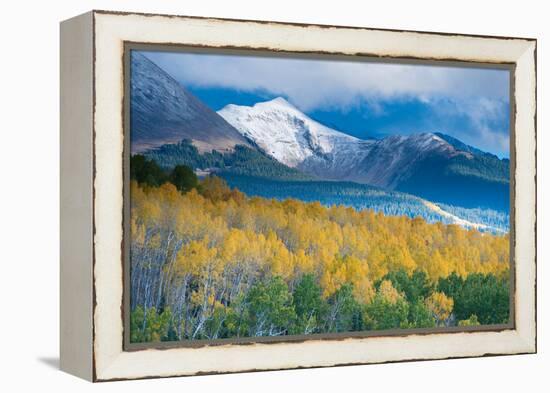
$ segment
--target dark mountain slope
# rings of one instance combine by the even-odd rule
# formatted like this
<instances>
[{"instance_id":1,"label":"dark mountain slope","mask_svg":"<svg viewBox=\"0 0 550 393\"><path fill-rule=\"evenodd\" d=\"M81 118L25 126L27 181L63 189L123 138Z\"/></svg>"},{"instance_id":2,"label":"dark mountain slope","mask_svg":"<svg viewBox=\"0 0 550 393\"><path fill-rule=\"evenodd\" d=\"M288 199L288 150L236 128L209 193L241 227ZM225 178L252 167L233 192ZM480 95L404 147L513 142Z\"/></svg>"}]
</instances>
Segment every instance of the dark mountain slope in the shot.
<instances>
[{"instance_id":1,"label":"dark mountain slope","mask_svg":"<svg viewBox=\"0 0 550 393\"><path fill-rule=\"evenodd\" d=\"M509 183L508 179L509 167L509 161L483 155L472 155L471 157L463 156L448 157L436 156L426 157L416 162L403 177L394 189L413 194L434 201L469 208L488 208L500 211L509 211Z\"/></svg>"},{"instance_id":2,"label":"dark mountain slope","mask_svg":"<svg viewBox=\"0 0 550 393\"><path fill-rule=\"evenodd\" d=\"M220 151L230 151L238 144L247 146L249 144L245 138L220 116L205 105L164 71L142 54L134 51L131 56L131 87L130 96L131 150L133 154L152 148L171 143L177 143L184 139L191 140L200 151L210 151L214 149Z\"/></svg>"}]
</instances>

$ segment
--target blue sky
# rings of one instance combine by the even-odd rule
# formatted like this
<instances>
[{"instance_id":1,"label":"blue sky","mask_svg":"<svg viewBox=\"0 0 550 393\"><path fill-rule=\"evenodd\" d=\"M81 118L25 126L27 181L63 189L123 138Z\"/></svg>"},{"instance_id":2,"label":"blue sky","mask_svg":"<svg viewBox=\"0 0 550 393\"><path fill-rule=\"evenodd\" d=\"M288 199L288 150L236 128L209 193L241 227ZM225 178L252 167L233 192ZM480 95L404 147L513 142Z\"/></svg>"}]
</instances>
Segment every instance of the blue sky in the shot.
<instances>
[{"instance_id":1,"label":"blue sky","mask_svg":"<svg viewBox=\"0 0 550 393\"><path fill-rule=\"evenodd\" d=\"M163 52L145 52L146 56L166 71L215 111L229 104L248 105L282 96L311 117L331 127L363 139L398 134L404 135L421 132L440 132L448 134L466 143L502 157L509 157L509 71L498 69L379 63L368 62L280 57L239 56L197 53Z\"/></svg>"}]
</instances>

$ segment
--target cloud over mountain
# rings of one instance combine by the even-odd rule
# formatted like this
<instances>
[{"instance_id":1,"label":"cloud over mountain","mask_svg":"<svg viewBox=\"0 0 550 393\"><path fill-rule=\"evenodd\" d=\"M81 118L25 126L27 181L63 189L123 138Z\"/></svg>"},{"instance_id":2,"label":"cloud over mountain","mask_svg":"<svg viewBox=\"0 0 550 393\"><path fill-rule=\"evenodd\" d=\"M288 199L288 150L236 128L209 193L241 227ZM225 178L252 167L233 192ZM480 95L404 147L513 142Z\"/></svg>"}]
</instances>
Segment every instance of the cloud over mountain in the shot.
<instances>
[{"instance_id":1,"label":"cloud over mountain","mask_svg":"<svg viewBox=\"0 0 550 393\"><path fill-rule=\"evenodd\" d=\"M181 83L189 87L233 89L237 92L263 91L275 96L283 96L305 113L321 110L344 112L356 109L358 104L364 106L370 117L384 116L386 107L395 102L417 101L430 108L433 117L460 117L465 124L463 131L455 136L504 156L508 155L507 143L508 138L509 74L506 70L464 67L436 66L341 60L320 61L316 59L278 57L157 52L146 52L147 56ZM429 124L430 118L423 122Z\"/></svg>"}]
</instances>

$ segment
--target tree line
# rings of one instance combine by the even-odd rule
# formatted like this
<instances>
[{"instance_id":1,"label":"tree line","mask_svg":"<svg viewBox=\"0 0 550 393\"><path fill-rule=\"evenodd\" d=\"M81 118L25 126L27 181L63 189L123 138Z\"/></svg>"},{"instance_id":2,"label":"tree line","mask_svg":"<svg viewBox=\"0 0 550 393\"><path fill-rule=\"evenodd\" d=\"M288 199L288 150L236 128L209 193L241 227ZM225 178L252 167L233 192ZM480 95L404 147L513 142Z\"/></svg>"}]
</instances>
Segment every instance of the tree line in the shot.
<instances>
[{"instance_id":1,"label":"tree line","mask_svg":"<svg viewBox=\"0 0 550 393\"><path fill-rule=\"evenodd\" d=\"M200 153L190 140L183 140L178 143L163 145L157 148L146 151L144 154L148 159L157 163L162 168L170 169L178 165L185 165L195 169L214 169L231 173L236 174L260 177L274 179L297 180L305 180L313 178L294 168L291 168L279 162L275 159L255 149L240 145L235 146L234 150L222 153L215 151Z\"/></svg>"}]
</instances>

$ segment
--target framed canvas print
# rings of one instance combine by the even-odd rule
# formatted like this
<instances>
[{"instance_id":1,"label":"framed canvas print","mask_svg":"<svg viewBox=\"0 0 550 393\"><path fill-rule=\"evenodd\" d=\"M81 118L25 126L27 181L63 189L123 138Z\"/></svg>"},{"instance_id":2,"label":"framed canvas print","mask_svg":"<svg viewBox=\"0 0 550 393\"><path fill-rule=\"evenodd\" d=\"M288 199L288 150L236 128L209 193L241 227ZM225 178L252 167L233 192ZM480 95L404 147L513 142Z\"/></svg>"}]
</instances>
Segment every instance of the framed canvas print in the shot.
<instances>
[{"instance_id":1,"label":"framed canvas print","mask_svg":"<svg viewBox=\"0 0 550 393\"><path fill-rule=\"evenodd\" d=\"M536 43L535 39L481 36L94 11L61 23L61 369L87 379L97 381L513 354L536 352Z\"/></svg>"}]
</instances>

